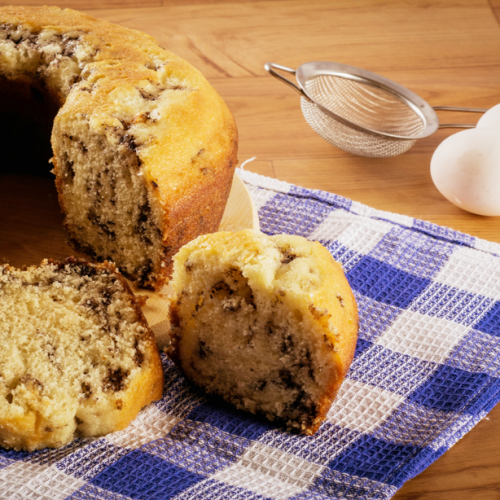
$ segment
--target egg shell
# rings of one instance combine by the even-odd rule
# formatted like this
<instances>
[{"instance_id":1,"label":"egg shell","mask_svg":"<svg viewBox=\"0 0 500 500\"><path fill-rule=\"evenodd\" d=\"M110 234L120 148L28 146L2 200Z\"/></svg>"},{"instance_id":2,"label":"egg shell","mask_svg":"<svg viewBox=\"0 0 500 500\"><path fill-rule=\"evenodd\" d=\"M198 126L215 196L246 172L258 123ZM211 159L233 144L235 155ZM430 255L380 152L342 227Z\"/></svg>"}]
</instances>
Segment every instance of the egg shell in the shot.
<instances>
[{"instance_id":1,"label":"egg shell","mask_svg":"<svg viewBox=\"0 0 500 500\"><path fill-rule=\"evenodd\" d=\"M464 210L481 215L493 216L500 215L500 129L494 128L477 128L460 132L447 138L438 146L431 160L431 176L438 190L450 201Z\"/></svg>"},{"instance_id":2,"label":"egg shell","mask_svg":"<svg viewBox=\"0 0 500 500\"><path fill-rule=\"evenodd\" d=\"M477 124L477 128L496 128L500 129L500 103L487 111L479 120Z\"/></svg>"}]
</instances>

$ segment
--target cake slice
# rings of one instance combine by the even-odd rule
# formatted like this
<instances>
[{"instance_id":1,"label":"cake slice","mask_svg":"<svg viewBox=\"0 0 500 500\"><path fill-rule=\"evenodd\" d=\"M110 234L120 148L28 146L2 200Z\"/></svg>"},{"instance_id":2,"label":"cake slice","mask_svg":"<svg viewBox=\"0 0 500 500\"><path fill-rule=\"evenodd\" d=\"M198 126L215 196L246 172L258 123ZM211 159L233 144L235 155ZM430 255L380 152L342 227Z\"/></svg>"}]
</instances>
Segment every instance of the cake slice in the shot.
<instances>
[{"instance_id":1,"label":"cake slice","mask_svg":"<svg viewBox=\"0 0 500 500\"><path fill-rule=\"evenodd\" d=\"M125 428L136 416L141 408L163 396L163 371L155 339L130 289L113 264L107 263L95 265L73 258L60 262L45 260L40 266L19 270L7 265L0 265L0 446L31 451L46 447L58 447L68 443L76 436L99 436Z\"/></svg>"},{"instance_id":2,"label":"cake slice","mask_svg":"<svg viewBox=\"0 0 500 500\"><path fill-rule=\"evenodd\" d=\"M172 340L170 354L190 380L210 393L217 394L240 409L264 415L304 434L314 434L324 419L353 359L358 329L358 316L356 302L341 267L321 244L296 236L279 235L271 237L249 230L236 233L218 233L199 237L181 249L174 259L174 273L172 283L174 298L171 306Z\"/></svg>"}]
</instances>

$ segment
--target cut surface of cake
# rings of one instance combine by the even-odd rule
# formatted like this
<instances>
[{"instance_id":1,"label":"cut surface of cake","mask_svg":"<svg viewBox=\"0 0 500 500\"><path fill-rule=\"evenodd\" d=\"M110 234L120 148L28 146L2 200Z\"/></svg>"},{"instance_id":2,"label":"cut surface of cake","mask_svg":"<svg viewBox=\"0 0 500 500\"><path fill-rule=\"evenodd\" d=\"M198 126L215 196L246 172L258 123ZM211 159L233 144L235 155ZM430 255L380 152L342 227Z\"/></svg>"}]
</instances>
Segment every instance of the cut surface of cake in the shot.
<instances>
[{"instance_id":1,"label":"cut surface of cake","mask_svg":"<svg viewBox=\"0 0 500 500\"><path fill-rule=\"evenodd\" d=\"M358 331L358 316L356 302L341 268L322 245L297 236L279 235L269 237L261 233L247 230L235 233L218 233L199 237L181 249L174 259L173 300L171 307L172 335L171 356L190 380L210 393L219 395L237 407L285 423L287 427L305 434L313 434L324 419L353 359Z\"/></svg>"},{"instance_id":2,"label":"cut surface of cake","mask_svg":"<svg viewBox=\"0 0 500 500\"><path fill-rule=\"evenodd\" d=\"M39 266L19 270L7 265L0 265L0 446L31 451L37 449L63 446L75 437L99 436L125 428L136 416L142 407L162 397L163 388L163 371L156 342L132 293L114 265L107 263L94 265L81 260L71 258L61 262L45 261Z\"/></svg>"},{"instance_id":3,"label":"cut surface of cake","mask_svg":"<svg viewBox=\"0 0 500 500\"><path fill-rule=\"evenodd\" d=\"M53 7L11 7L0 7L0 120L7 126L31 116L44 128L51 127L52 159L61 208L65 215L65 226L75 247L100 260L113 260L126 276L145 287L159 289L170 274L172 257L182 245L201 234L217 231L224 211L237 161L237 130L232 116L224 102L202 75L188 63L160 46L148 35L103 21L72 10Z\"/></svg>"}]
</instances>

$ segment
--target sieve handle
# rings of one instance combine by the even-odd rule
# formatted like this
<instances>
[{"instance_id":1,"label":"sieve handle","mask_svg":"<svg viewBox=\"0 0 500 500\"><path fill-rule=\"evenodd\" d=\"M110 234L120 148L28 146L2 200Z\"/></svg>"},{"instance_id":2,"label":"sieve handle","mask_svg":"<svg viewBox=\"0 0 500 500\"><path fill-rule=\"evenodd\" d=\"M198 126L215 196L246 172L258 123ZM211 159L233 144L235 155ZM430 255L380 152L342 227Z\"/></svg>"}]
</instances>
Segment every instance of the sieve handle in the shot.
<instances>
[{"instance_id":1,"label":"sieve handle","mask_svg":"<svg viewBox=\"0 0 500 500\"><path fill-rule=\"evenodd\" d=\"M472 112L477 113L485 113L488 109L478 108L470 108L447 106L434 106L433 109L437 111L439 110L446 111ZM473 124L462 124L446 123L444 124L439 124L439 128L474 128L477 126Z\"/></svg>"},{"instance_id":2,"label":"sieve handle","mask_svg":"<svg viewBox=\"0 0 500 500\"><path fill-rule=\"evenodd\" d=\"M268 62L264 66L265 68L271 75L280 80L292 88L296 91L302 96L309 100L309 98L301 88L294 83L275 71L275 68L295 75L296 71L294 69L274 63Z\"/></svg>"}]
</instances>

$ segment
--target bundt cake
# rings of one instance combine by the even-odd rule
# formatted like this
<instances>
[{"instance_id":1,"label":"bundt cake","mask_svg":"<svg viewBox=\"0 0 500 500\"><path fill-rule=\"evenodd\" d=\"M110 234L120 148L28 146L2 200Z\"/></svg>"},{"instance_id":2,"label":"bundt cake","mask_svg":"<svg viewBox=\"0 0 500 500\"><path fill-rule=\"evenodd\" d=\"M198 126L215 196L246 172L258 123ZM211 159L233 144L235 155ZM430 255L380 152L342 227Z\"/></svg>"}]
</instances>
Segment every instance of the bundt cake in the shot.
<instances>
[{"instance_id":1,"label":"bundt cake","mask_svg":"<svg viewBox=\"0 0 500 500\"><path fill-rule=\"evenodd\" d=\"M358 329L358 316L356 302L341 268L322 245L297 236L279 235L271 237L249 230L236 233L224 232L202 236L184 246L174 258L174 271L171 283L174 295L171 307L172 339L170 355L190 380L210 393L219 395L237 407L285 423L287 427L309 435L317 430L324 419L353 359Z\"/></svg>"},{"instance_id":2,"label":"bundt cake","mask_svg":"<svg viewBox=\"0 0 500 500\"><path fill-rule=\"evenodd\" d=\"M201 234L217 231L229 192L237 159L237 131L233 118L221 98L198 71L182 59L162 48L148 35L109 23L72 10L53 7L1 7L0 12L0 113L4 119L21 114L30 114L49 127L54 116L52 134L53 164L60 204L65 216L65 226L74 245L96 258L113 260L127 277L146 287L159 289L171 272L171 258L182 245Z\"/></svg>"},{"instance_id":3,"label":"bundt cake","mask_svg":"<svg viewBox=\"0 0 500 500\"><path fill-rule=\"evenodd\" d=\"M43 261L41 266L18 270L7 265L0 266L0 419L0 446L31 451L46 447L59 447L69 442L76 436L98 436L125 428L135 417L141 408L163 395L163 372L156 342L130 289L113 264L107 263L94 265L81 260L70 258L63 262Z\"/></svg>"}]
</instances>

